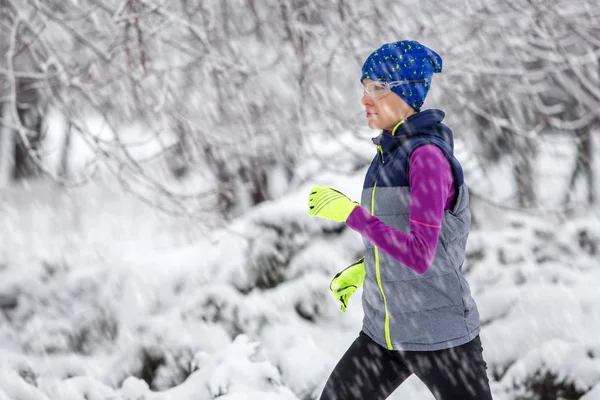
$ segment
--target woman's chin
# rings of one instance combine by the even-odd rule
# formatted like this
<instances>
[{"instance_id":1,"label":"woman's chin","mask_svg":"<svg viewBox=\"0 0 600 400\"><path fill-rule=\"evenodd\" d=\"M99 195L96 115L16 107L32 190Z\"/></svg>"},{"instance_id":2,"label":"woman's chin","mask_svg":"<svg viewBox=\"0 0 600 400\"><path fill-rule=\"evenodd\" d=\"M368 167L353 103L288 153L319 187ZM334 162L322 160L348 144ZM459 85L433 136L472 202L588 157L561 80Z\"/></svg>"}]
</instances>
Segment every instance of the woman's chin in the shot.
<instances>
[{"instance_id":1,"label":"woman's chin","mask_svg":"<svg viewBox=\"0 0 600 400\"><path fill-rule=\"evenodd\" d=\"M380 125L375 121L371 119L368 120L368 125L370 129L382 129L378 126Z\"/></svg>"}]
</instances>

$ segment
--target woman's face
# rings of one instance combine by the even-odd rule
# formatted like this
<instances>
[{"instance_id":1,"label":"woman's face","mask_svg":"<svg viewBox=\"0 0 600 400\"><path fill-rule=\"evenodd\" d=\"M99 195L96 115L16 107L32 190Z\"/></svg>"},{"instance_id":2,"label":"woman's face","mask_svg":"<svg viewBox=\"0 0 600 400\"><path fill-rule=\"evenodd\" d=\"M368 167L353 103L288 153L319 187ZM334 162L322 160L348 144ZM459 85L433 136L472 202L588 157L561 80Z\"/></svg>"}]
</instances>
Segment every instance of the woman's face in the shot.
<instances>
[{"instance_id":1,"label":"woman's face","mask_svg":"<svg viewBox=\"0 0 600 400\"><path fill-rule=\"evenodd\" d=\"M403 99L393 92L390 92L383 97L376 99L371 98L367 93L364 93L362 98L361 103L365 108L368 125L371 129L381 129L392 130L397 123L415 113L414 109L407 104ZM363 84L374 83L369 79L363 79Z\"/></svg>"}]
</instances>

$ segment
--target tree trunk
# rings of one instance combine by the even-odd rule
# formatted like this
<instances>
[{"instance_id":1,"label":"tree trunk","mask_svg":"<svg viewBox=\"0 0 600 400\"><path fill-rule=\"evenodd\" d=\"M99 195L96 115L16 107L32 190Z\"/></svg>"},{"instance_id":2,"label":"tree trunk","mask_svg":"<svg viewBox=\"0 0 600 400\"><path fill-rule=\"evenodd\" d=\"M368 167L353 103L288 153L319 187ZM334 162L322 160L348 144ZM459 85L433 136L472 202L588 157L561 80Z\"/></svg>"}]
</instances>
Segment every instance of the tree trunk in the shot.
<instances>
[{"instance_id":1,"label":"tree trunk","mask_svg":"<svg viewBox=\"0 0 600 400\"><path fill-rule=\"evenodd\" d=\"M593 167L593 144L592 140L591 125L586 128L586 133L583 138L582 142L583 152L583 156L582 158L586 161L583 165L584 171L586 178L588 193L587 198L589 206L595 204L596 200L595 186L594 183L595 179L595 175Z\"/></svg>"},{"instance_id":2,"label":"tree trunk","mask_svg":"<svg viewBox=\"0 0 600 400\"><path fill-rule=\"evenodd\" d=\"M503 137L505 137L509 146L509 150L513 157L513 174L517 192L518 207L528 208L536 205L536 198L534 161L536 153L536 144L532 139L525 136L522 133L510 128L502 128ZM500 108L502 117L508 119L511 125L520 126L533 126L535 117L522 108L520 104L521 100L514 96L506 99L500 102Z\"/></svg>"},{"instance_id":3,"label":"tree trunk","mask_svg":"<svg viewBox=\"0 0 600 400\"><path fill-rule=\"evenodd\" d=\"M592 125L588 125L582 129L576 131L577 142L577 146L575 166L571 175L568 188L565 197L565 203L569 203L572 198L572 193L575 188L578 176L583 172L587 190L587 201L590 205L595 203L594 173L592 160L593 158Z\"/></svg>"},{"instance_id":4,"label":"tree trunk","mask_svg":"<svg viewBox=\"0 0 600 400\"><path fill-rule=\"evenodd\" d=\"M71 152L72 134L72 124L69 122L67 131L64 138L59 169L58 174L62 179L68 179L70 174L69 167L69 157Z\"/></svg>"},{"instance_id":5,"label":"tree trunk","mask_svg":"<svg viewBox=\"0 0 600 400\"><path fill-rule=\"evenodd\" d=\"M10 185L14 179L15 157L15 135L14 131L4 124L0 123L0 187L5 187ZM7 122L8 118L10 104L8 102L0 103L0 117Z\"/></svg>"},{"instance_id":6,"label":"tree trunk","mask_svg":"<svg viewBox=\"0 0 600 400\"><path fill-rule=\"evenodd\" d=\"M518 198L518 203L520 207L528 208L535 206L537 201L536 197L535 182L533 178L534 171L532 163L527 154L523 154L516 157L513 171L516 179Z\"/></svg>"},{"instance_id":7,"label":"tree trunk","mask_svg":"<svg viewBox=\"0 0 600 400\"><path fill-rule=\"evenodd\" d=\"M254 166L243 167L241 171L241 175L245 180L247 189L250 193L251 205L252 206L262 203L268 199L268 188L267 175L263 166L259 165L259 163L253 163Z\"/></svg>"},{"instance_id":8,"label":"tree trunk","mask_svg":"<svg viewBox=\"0 0 600 400\"><path fill-rule=\"evenodd\" d=\"M513 172L517 190L518 206L526 208L535 206L537 202L536 195L534 173L534 162L536 153L533 147L534 145L529 139L519 136L513 136L512 145L514 156Z\"/></svg>"},{"instance_id":9,"label":"tree trunk","mask_svg":"<svg viewBox=\"0 0 600 400\"><path fill-rule=\"evenodd\" d=\"M43 136L42 129L42 118L37 109L37 102L35 99L34 102L23 104L17 110L20 122L24 126L35 133L26 139L29 143L25 143L23 138L19 135L16 135L15 150L15 159L13 175L15 180L26 179L38 175L40 171L38 166L32 157L38 157L36 152L39 147Z\"/></svg>"},{"instance_id":10,"label":"tree trunk","mask_svg":"<svg viewBox=\"0 0 600 400\"><path fill-rule=\"evenodd\" d=\"M230 215L235 205L235 199L231 192L231 190L233 183L233 178L229 172L226 163L214 154L211 146L204 146L204 152L208 166L212 169L213 173L217 180L217 197L218 211L224 216Z\"/></svg>"}]
</instances>

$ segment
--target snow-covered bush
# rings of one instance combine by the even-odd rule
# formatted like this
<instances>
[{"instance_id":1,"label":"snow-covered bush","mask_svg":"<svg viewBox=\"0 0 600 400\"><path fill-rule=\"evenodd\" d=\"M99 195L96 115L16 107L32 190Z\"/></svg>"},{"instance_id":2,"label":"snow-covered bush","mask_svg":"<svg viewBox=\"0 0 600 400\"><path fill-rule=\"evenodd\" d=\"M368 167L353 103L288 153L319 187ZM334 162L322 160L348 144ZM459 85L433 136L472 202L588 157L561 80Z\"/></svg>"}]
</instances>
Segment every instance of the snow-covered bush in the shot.
<instances>
[{"instance_id":1,"label":"snow-covered bush","mask_svg":"<svg viewBox=\"0 0 600 400\"><path fill-rule=\"evenodd\" d=\"M577 242L580 232L588 232L590 238L598 231L600 222L582 218L565 221L558 228L556 220L548 219L517 217L503 229L474 232L469 243L469 254L478 255L468 259L469 277L480 311L483 328L482 338L490 375L498 384L498 392L512 399L578 399L600 382L600 360L596 355L600 342L598 335L600 312L597 307L597 288L590 282L598 282L600 271L597 256L586 250L591 247Z\"/></svg>"},{"instance_id":2,"label":"snow-covered bush","mask_svg":"<svg viewBox=\"0 0 600 400\"><path fill-rule=\"evenodd\" d=\"M189 363L190 375L183 383L171 389L162 391L151 391L147 381L131 376L124 380L118 389L113 389L91 377L76 377L64 379L43 378L38 382L28 381L17 373L3 365L0 369L0 399L23 400L195 400L208 400L216 398L243 399L297 400L296 396L282 384L278 369L266 360L256 342L251 342L246 335L240 335L229 345L218 351L211 354L202 351L193 356Z\"/></svg>"}]
</instances>

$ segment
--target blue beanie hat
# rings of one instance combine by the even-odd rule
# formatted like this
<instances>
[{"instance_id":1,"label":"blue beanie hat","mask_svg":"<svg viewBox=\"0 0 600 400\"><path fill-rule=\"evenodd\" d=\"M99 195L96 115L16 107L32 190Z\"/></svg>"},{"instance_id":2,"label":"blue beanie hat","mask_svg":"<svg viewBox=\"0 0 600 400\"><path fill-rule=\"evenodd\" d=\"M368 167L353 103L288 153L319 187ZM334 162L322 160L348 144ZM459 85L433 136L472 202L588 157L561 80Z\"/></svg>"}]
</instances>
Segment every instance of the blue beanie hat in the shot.
<instances>
[{"instance_id":1,"label":"blue beanie hat","mask_svg":"<svg viewBox=\"0 0 600 400\"><path fill-rule=\"evenodd\" d=\"M404 40L385 44L371 54L363 64L361 80L368 79L387 82L407 80L417 80L409 84L392 87L391 90L399 96L416 111L419 111L429 90L433 73L440 73L442 69L442 59L437 53L416 41Z\"/></svg>"}]
</instances>

